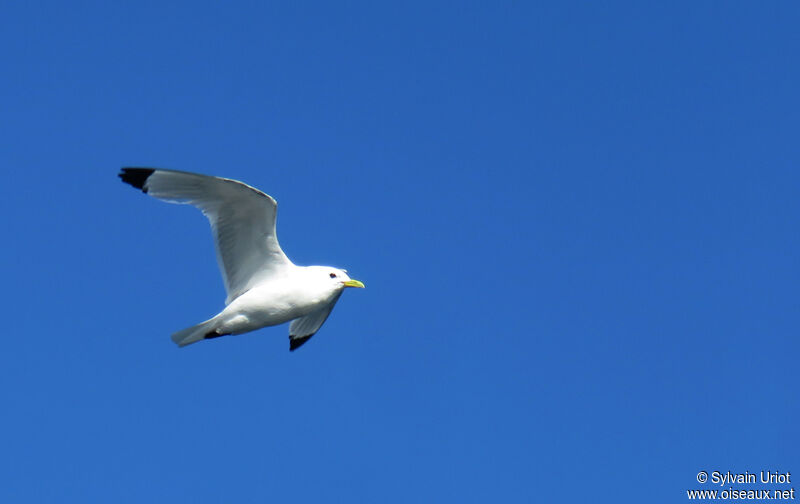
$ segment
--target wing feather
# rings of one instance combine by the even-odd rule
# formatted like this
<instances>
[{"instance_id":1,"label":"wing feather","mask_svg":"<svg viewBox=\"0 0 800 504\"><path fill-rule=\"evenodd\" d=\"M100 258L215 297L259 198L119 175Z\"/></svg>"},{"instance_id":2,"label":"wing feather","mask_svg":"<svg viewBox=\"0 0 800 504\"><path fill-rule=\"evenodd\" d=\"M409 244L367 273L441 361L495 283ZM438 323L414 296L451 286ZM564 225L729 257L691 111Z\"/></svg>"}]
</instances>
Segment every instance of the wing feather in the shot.
<instances>
[{"instance_id":1,"label":"wing feather","mask_svg":"<svg viewBox=\"0 0 800 504\"><path fill-rule=\"evenodd\" d=\"M290 347L290 351L293 351L301 346L317 332L327 319L335 305L341 295L341 292L325 307L300 318L293 320L290 325L289 331Z\"/></svg>"},{"instance_id":2,"label":"wing feather","mask_svg":"<svg viewBox=\"0 0 800 504\"><path fill-rule=\"evenodd\" d=\"M156 198L174 203L189 204L199 208L210 222L219 266L223 277L227 294L226 304L270 276L280 274L292 264L280 248L275 231L277 204L272 197L246 184L235 180L180 171L145 168L123 168L119 176L125 182Z\"/></svg>"}]
</instances>

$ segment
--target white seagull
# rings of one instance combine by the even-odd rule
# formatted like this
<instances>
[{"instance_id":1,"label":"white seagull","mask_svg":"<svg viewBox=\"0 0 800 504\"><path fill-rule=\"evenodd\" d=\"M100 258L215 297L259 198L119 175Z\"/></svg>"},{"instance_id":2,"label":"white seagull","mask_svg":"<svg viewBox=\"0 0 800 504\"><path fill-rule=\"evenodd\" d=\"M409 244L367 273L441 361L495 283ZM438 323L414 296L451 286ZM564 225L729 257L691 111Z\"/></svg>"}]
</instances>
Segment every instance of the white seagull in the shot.
<instances>
[{"instance_id":1,"label":"white seagull","mask_svg":"<svg viewBox=\"0 0 800 504\"><path fill-rule=\"evenodd\" d=\"M325 321L346 287L364 288L363 282L349 278L345 270L324 266L301 267L292 263L280 248L275 231L277 203L272 197L246 184L235 180L180 171L146 168L123 168L118 176L125 182L151 196L173 203L190 204L200 209L210 222L218 261L227 292L226 307L211 319L173 334L171 339L181 347L203 340L228 335L236 335L292 321L289 328L290 351L297 349L316 333Z\"/></svg>"}]
</instances>

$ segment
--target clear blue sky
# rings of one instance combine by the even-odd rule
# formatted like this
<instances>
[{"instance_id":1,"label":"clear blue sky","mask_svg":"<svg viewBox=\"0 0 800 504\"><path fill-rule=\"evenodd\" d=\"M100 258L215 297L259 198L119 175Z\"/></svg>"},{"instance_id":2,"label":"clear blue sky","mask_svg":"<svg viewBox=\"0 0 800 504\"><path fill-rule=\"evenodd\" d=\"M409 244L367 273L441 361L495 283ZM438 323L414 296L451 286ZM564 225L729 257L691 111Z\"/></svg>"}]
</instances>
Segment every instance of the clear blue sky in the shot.
<instances>
[{"instance_id":1,"label":"clear blue sky","mask_svg":"<svg viewBox=\"0 0 800 504\"><path fill-rule=\"evenodd\" d=\"M675 2L495 3L37 2L5 2L0 9L2 214L3 344L0 353L0 501L18 503L263 502L683 502L699 471L800 471L798 386L800 125L800 9L795 2ZM133 165L171 168L239 178L279 200L278 236L295 263L342 266L368 287L346 292L324 327L307 345L289 354L286 325L178 349L168 335L219 312L225 297L206 220L195 209L156 202L118 181L118 168Z\"/></svg>"}]
</instances>

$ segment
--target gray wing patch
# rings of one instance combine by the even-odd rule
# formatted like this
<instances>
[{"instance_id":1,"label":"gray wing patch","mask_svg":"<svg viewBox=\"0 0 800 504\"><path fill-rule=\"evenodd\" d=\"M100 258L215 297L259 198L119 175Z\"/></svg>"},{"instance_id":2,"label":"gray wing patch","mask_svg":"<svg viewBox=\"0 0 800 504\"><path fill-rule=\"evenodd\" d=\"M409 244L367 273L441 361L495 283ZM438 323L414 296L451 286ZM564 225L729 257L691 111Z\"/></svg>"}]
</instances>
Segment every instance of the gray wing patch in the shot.
<instances>
[{"instance_id":1,"label":"gray wing patch","mask_svg":"<svg viewBox=\"0 0 800 504\"><path fill-rule=\"evenodd\" d=\"M323 308L291 322L289 331L290 347L290 351L293 351L300 347L314 335L324 323L341 295L341 292L328 305Z\"/></svg>"}]
</instances>

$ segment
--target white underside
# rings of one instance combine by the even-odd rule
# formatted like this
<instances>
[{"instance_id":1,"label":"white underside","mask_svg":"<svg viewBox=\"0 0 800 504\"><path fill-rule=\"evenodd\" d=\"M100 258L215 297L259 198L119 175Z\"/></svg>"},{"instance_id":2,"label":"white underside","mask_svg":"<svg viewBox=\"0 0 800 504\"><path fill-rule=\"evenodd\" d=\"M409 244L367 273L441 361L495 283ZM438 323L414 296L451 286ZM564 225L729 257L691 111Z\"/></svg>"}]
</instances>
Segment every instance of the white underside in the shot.
<instances>
[{"instance_id":1,"label":"white underside","mask_svg":"<svg viewBox=\"0 0 800 504\"><path fill-rule=\"evenodd\" d=\"M241 295L230 303L221 313L214 317L216 323L213 328L224 334L239 334L270 326L278 325L307 315L329 305L337 293L306 288L302 278L296 278L292 275L280 280L259 285Z\"/></svg>"}]
</instances>

